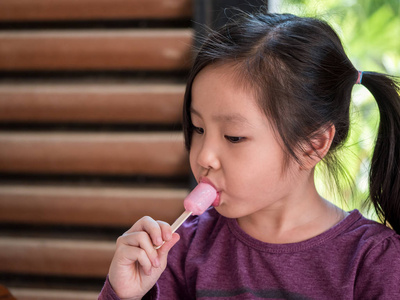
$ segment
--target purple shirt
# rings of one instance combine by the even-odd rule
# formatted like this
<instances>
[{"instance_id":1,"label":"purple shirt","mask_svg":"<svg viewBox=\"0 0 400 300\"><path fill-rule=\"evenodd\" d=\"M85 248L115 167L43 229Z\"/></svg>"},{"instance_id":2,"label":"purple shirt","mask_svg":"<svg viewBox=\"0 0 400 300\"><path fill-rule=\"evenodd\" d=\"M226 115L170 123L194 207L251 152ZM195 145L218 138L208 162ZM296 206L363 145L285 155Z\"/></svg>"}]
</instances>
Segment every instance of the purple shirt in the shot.
<instances>
[{"instance_id":1,"label":"purple shirt","mask_svg":"<svg viewBox=\"0 0 400 300\"><path fill-rule=\"evenodd\" d=\"M390 229L382 225L364 218L357 210L352 211L345 219L327 231L306 241L288 244L270 244L259 241L246 234L237 224L236 220L223 217L211 208L202 215L190 217L179 230L182 239L172 248L168 257L168 266L153 289L146 295L152 299L292 299L400 299L400 236ZM113 292L107 281L99 299L119 299L111 296Z\"/></svg>"}]
</instances>

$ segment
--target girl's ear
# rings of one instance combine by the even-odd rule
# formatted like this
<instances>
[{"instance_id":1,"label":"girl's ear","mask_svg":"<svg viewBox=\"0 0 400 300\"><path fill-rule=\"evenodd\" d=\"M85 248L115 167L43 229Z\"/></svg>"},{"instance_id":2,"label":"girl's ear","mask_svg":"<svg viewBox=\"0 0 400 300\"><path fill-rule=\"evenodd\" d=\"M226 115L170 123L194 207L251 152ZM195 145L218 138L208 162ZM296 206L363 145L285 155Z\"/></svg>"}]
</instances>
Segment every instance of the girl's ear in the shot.
<instances>
[{"instance_id":1,"label":"girl's ear","mask_svg":"<svg viewBox=\"0 0 400 300\"><path fill-rule=\"evenodd\" d=\"M301 169L312 169L317 163L323 159L328 152L331 146L333 139L335 135L335 126L332 124L328 125L328 126L321 128L321 130L315 133L315 134L310 140L311 143L304 146L303 148L303 152L301 155Z\"/></svg>"}]
</instances>

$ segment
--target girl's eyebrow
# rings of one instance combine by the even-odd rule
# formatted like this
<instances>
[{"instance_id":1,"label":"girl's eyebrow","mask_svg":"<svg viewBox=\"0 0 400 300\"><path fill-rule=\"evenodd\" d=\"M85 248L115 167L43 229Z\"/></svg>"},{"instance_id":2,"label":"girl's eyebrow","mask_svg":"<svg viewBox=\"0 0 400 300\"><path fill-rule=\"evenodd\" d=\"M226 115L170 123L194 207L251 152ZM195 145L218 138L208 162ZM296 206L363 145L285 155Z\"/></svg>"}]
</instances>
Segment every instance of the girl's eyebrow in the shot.
<instances>
[{"instance_id":1,"label":"girl's eyebrow","mask_svg":"<svg viewBox=\"0 0 400 300\"><path fill-rule=\"evenodd\" d=\"M213 115L212 118L214 121L228 123L238 123L247 125L251 127L253 127L246 117L238 113L234 113L228 114L221 113L219 114ZM200 113L192 107L190 110L192 114L196 115L201 118L202 117Z\"/></svg>"}]
</instances>

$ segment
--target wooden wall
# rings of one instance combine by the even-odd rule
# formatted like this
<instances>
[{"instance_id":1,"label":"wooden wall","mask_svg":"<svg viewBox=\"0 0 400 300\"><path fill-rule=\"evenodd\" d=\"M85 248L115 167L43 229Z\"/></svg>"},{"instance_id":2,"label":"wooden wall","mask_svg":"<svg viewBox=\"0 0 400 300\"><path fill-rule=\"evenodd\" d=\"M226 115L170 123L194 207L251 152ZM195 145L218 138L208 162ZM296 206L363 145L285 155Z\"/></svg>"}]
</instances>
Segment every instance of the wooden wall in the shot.
<instances>
[{"instance_id":1,"label":"wooden wall","mask_svg":"<svg viewBox=\"0 0 400 300\"><path fill-rule=\"evenodd\" d=\"M171 222L183 211L182 201L188 190L189 167L181 132L181 110L185 78L192 56L192 0L0 0L0 284L7 286L18 299L96 299L105 278L114 249L114 240L144 214Z\"/></svg>"}]
</instances>

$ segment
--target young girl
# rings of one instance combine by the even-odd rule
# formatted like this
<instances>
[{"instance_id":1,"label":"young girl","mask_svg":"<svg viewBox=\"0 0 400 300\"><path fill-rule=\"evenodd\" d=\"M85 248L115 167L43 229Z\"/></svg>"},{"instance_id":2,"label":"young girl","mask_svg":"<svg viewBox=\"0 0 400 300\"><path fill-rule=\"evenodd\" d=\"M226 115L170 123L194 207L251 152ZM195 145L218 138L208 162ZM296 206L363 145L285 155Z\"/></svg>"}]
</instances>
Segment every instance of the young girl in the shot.
<instances>
[{"instance_id":1,"label":"young girl","mask_svg":"<svg viewBox=\"0 0 400 300\"><path fill-rule=\"evenodd\" d=\"M141 219L119 239L107 280L99 299L229 299L400 299L400 142L397 136L400 131L400 107L399 86L388 76L372 72L358 72L347 57L336 33L324 21L285 14L257 14L241 16L207 37L195 60L187 85L184 106L184 132L192 170L197 180L211 183L218 191L218 201L202 215L189 218L177 232L172 234L169 224L146 217ZM352 87L357 83L364 85L374 96L380 109L380 124L370 171L370 199L385 226L365 218L357 211L345 212L321 197L314 186L314 170L317 163L325 163L329 171L339 170L335 154L345 141L349 131L349 110ZM153 245L160 245L166 241L158 251Z\"/></svg>"}]
</instances>

